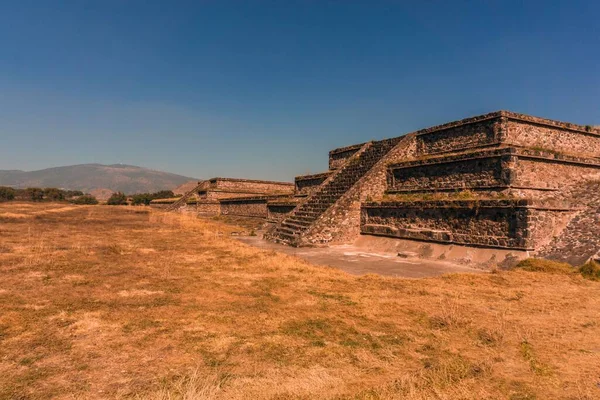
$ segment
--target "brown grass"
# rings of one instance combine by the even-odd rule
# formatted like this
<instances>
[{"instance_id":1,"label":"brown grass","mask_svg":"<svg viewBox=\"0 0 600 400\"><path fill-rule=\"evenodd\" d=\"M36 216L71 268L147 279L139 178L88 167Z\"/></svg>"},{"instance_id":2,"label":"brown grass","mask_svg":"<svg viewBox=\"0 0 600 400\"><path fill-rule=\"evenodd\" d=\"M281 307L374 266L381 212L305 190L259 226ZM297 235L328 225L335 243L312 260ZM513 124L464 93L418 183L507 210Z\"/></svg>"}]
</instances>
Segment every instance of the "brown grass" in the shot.
<instances>
[{"instance_id":1,"label":"brown grass","mask_svg":"<svg viewBox=\"0 0 600 400\"><path fill-rule=\"evenodd\" d=\"M517 269L521 269L525 271L534 272L540 272L556 274L572 274L576 272L574 267L567 263L558 262L544 259L533 258L529 258L519 262L515 267Z\"/></svg>"},{"instance_id":2,"label":"brown grass","mask_svg":"<svg viewBox=\"0 0 600 400\"><path fill-rule=\"evenodd\" d=\"M419 280L349 275L335 269L313 266L291 256L251 248L229 238L236 229L218 222L125 207L6 204L0 206L0 399L249 399L547 399L552 398L591 399L600 397L600 342L600 283L577 276L516 271L472 275L458 274Z\"/></svg>"}]
</instances>

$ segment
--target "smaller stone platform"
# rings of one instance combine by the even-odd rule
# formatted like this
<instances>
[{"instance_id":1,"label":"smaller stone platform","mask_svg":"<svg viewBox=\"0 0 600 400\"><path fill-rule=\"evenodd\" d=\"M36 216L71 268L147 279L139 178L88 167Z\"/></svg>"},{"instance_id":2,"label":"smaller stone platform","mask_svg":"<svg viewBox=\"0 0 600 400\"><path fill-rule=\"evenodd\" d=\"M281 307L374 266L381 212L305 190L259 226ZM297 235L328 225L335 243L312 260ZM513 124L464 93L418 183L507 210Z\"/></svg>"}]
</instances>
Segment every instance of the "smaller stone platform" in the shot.
<instances>
[{"instance_id":1,"label":"smaller stone platform","mask_svg":"<svg viewBox=\"0 0 600 400\"><path fill-rule=\"evenodd\" d=\"M289 197L285 195L266 195L264 196L254 196L230 198L222 199L219 201L220 205L220 214L223 215L239 216L259 218L267 219L269 213L268 208L269 202L283 201Z\"/></svg>"},{"instance_id":2,"label":"smaller stone platform","mask_svg":"<svg viewBox=\"0 0 600 400\"><path fill-rule=\"evenodd\" d=\"M222 207L225 207L225 212L234 215L259 216L266 219L266 198L272 197L276 198L285 197L292 195L295 187L293 183L261 180L216 177L208 180L199 182L196 188L180 198L172 199L163 199L160 203L156 200L151 202L151 206L162 208L177 207L180 211L193 212L203 216L215 216L222 214ZM246 200L235 202L236 198L245 198ZM224 200L232 200L223 204Z\"/></svg>"}]
</instances>

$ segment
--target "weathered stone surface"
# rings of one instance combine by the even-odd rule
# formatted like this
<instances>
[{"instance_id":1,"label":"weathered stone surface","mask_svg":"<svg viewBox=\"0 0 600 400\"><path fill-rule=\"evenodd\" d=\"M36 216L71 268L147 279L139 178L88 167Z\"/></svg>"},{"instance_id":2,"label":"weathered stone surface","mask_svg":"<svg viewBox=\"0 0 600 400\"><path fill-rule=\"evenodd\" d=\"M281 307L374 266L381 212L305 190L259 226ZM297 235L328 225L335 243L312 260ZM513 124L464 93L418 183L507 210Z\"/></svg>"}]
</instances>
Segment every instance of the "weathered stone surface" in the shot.
<instances>
[{"instance_id":1,"label":"weathered stone surface","mask_svg":"<svg viewBox=\"0 0 600 400\"><path fill-rule=\"evenodd\" d=\"M583 183L570 192L571 201L576 202L583 207L572 220L568 221L566 228L557 234L550 236L547 242L542 244L540 247L539 255L546 258L567 262L577 265L583 264L591 258L595 257L600 254L600 180Z\"/></svg>"},{"instance_id":2,"label":"weathered stone surface","mask_svg":"<svg viewBox=\"0 0 600 400\"><path fill-rule=\"evenodd\" d=\"M278 193L292 194L294 190L294 184L287 182L281 182L258 180L231 178L213 178L208 180L209 184L205 190L218 190L216 189L226 190L231 192L246 193L279 194Z\"/></svg>"},{"instance_id":3,"label":"weathered stone surface","mask_svg":"<svg viewBox=\"0 0 600 400\"><path fill-rule=\"evenodd\" d=\"M363 203L361 213L361 233L428 241L525 250L534 250L538 241L544 241L549 219L560 219L565 221L575 213L572 209L551 207L536 203L530 200L508 199L504 200L450 200L378 202Z\"/></svg>"},{"instance_id":4,"label":"weathered stone surface","mask_svg":"<svg viewBox=\"0 0 600 400\"><path fill-rule=\"evenodd\" d=\"M243 197L227 198L219 200L220 206L220 215L226 215L239 216L261 218L269 218L269 213L268 206L270 202L279 203L289 198L284 195L267 195L265 196L255 196ZM293 203L291 207L293 209L297 203Z\"/></svg>"},{"instance_id":5,"label":"weathered stone surface","mask_svg":"<svg viewBox=\"0 0 600 400\"><path fill-rule=\"evenodd\" d=\"M195 205L195 211L198 215L207 216L215 216L220 214L220 204L218 201L202 200L198 200ZM189 211L194 206L188 205L184 211Z\"/></svg>"},{"instance_id":6,"label":"weathered stone surface","mask_svg":"<svg viewBox=\"0 0 600 400\"><path fill-rule=\"evenodd\" d=\"M280 222L288 216L296 207L299 203L296 199L291 199L286 201L269 201L267 204L268 215L267 216L267 221L275 223Z\"/></svg>"},{"instance_id":7,"label":"weathered stone surface","mask_svg":"<svg viewBox=\"0 0 600 400\"><path fill-rule=\"evenodd\" d=\"M498 146L503 144L556 151L590 157L598 157L600 153L600 130L596 127L584 126L531 116L505 111L499 111L480 116L468 118L414 132L417 137L417 151L419 156L454 152L481 147Z\"/></svg>"},{"instance_id":8,"label":"weathered stone surface","mask_svg":"<svg viewBox=\"0 0 600 400\"><path fill-rule=\"evenodd\" d=\"M443 156L438 156L392 164L388 167L388 193L440 191L452 191L468 189L487 190L501 190L512 188L539 190L536 197L542 198L550 197L563 186L595 176L600 177L600 160L595 158L577 157L537 150L510 147L490 150L478 150Z\"/></svg>"},{"instance_id":9,"label":"weathered stone surface","mask_svg":"<svg viewBox=\"0 0 600 400\"><path fill-rule=\"evenodd\" d=\"M299 176L295 177L295 195L303 195L305 196L310 194L316 189L330 176L332 172L328 171L323 173L307 175Z\"/></svg>"},{"instance_id":10,"label":"weathered stone surface","mask_svg":"<svg viewBox=\"0 0 600 400\"><path fill-rule=\"evenodd\" d=\"M361 147L365 145L365 143L360 143L362 144L358 144L344 147L331 150L329 153L329 169L334 170L344 165L347 160L361 149Z\"/></svg>"},{"instance_id":11,"label":"weathered stone surface","mask_svg":"<svg viewBox=\"0 0 600 400\"><path fill-rule=\"evenodd\" d=\"M262 218L267 218L268 213L267 210L267 203L268 197L264 196L259 196L255 197L249 197L225 199L220 200L220 215L240 216Z\"/></svg>"}]
</instances>

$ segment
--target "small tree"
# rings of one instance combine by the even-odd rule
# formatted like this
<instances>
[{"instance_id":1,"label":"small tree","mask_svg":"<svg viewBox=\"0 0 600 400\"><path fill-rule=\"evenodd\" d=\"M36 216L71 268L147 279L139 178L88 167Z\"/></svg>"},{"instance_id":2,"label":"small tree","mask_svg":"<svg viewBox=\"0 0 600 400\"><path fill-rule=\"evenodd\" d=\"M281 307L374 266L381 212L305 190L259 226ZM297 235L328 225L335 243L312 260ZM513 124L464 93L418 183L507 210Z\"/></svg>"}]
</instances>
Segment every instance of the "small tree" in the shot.
<instances>
[{"instance_id":1,"label":"small tree","mask_svg":"<svg viewBox=\"0 0 600 400\"><path fill-rule=\"evenodd\" d=\"M127 198L124 193L120 192L114 192L108 200L107 203L109 205L127 205Z\"/></svg>"},{"instance_id":2,"label":"small tree","mask_svg":"<svg viewBox=\"0 0 600 400\"><path fill-rule=\"evenodd\" d=\"M66 190L68 191L64 191L65 195L65 198L69 199L70 198L81 196L85 195L84 194L82 191L78 190Z\"/></svg>"},{"instance_id":3,"label":"small tree","mask_svg":"<svg viewBox=\"0 0 600 400\"><path fill-rule=\"evenodd\" d=\"M98 204L98 200L93 196L91 195L82 195L70 201L74 204L83 205L94 205Z\"/></svg>"},{"instance_id":4,"label":"small tree","mask_svg":"<svg viewBox=\"0 0 600 400\"><path fill-rule=\"evenodd\" d=\"M153 196L151 194L147 193L143 193L139 194L136 194L132 196L132 205L149 205L152 200L153 200Z\"/></svg>"},{"instance_id":5,"label":"small tree","mask_svg":"<svg viewBox=\"0 0 600 400\"><path fill-rule=\"evenodd\" d=\"M55 188L47 188L45 189L44 190L44 198L49 201L61 201L65 199L65 194L62 190Z\"/></svg>"},{"instance_id":6,"label":"small tree","mask_svg":"<svg viewBox=\"0 0 600 400\"><path fill-rule=\"evenodd\" d=\"M15 197L15 191L14 189L10 187L6 187L2 186L1 188L0 186L0 201L9 201L14 199Z\"/></svg>"},{"instance_id":7,"label":"small tree","mask_svg":"<svg viewBox=\"0 0 600 400\"><path fill-rule=\"evenodd\" d=\"M40 188L29 188L25 189L25 196L27 200L34 201L34 202L43 201L44 195L44 190Z\"/></svg>"},{"instance_id":8,"label":"small tree","mask_svg":"<svg viewBox=\"0 0 600 400\"><path fill-rule=\"evenodd\" d=\"M158 199L171 198L175 197L175 194L170 190L162 190L151 194L153 200L154 199Z\"/></svg>"}]
</instances>

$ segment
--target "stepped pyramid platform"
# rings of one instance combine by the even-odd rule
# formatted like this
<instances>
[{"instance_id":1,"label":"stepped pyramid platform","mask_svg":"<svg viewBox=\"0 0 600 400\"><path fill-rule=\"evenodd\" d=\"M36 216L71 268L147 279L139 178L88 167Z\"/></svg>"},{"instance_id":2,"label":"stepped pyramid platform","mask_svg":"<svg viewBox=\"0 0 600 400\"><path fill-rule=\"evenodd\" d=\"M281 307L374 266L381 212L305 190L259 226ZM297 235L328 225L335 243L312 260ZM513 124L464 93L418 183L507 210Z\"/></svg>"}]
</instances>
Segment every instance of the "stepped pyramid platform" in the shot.
<instances>
[{"instance_id":1,"label":"stepped pyramid platform","mask_svg":"<svg viewBox=\"0 0 600 400\"><path fill-rule=\"evenodd\" d=\"M265 236L270 240L296 246L352 242L362 235L384 236L408 240L500 248L536 254L555 254L547 247L576 240L583 252L578 259L582 259L599 250L590 230L581 225L596 222L598 191L582 197L581 192L600 180L600 129L504 111L500 111L417 131L396 138L359 144L332 150L329 154L329 172L296 178L295 194L303 199L296 202L278 202L283 207L275 225Z\"/></svg>"},{"instance_id":2,"label":"stepped pyramid platform","mask_svg":"<svg viewBox=\"0 0 600 400\"><path fill-rule=\"evenodd\" d=\"M207 180L198 182L197 186L181 197L176 199L163 199L159 201L153 201L151 205L167 205L167 210L177 210L195 213L199 215L209 216L220 215L222 207L221 200L240 198L251 198L269 196L288 196L294 193L294 183L259 180L217 177Z\"/></svg>"}]
</instances>

